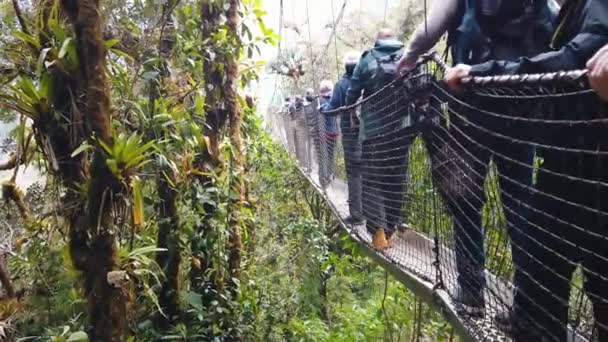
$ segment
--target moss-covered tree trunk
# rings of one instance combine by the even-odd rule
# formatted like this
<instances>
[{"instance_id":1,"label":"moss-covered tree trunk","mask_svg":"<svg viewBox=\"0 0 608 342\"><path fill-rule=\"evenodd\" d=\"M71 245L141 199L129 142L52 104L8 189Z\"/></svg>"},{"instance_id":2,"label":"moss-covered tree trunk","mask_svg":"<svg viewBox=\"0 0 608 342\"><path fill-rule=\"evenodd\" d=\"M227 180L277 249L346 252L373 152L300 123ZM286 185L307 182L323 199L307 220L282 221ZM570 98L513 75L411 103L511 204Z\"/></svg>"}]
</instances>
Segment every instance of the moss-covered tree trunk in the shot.
<instances>
[{"instance_id":1,"label":"moss-covered tree trunk","mask_svg":"<svg viewBox=\"0 0 608 342\"><path fill-rule=\"evenodd\" d=\"M226 81L224 87L224 92L227 114L229 118L229 131L232 148L231 155L231 190L236 195L231 198L229 225L229 264L232 293L236 293L238 285L240 275L243 244L242 239L242 222L239 213L246 202L245 196L246 194L244 178L245 159L242 138L242 110L239 99L238 90L239 71L240 41L238 30L240 19L239 11L240 7L240 0L230 0L228 9L226 13L228 31L233 45L232 53L226 61Z\"/></svg>"},{"instance_id":2,"label":"moss-covered tree trunk","mask_svg":"<svg viewBox=\"0 0 608 342\"><path fill-rule=\"evenodd\" d=\"M204 172L213 172L222 165L219 156L219 146L221 133L226 124L227 116L220 103L223 78L223 73L216 63L221 63L223 54L219 51L209 51L212 47L206 47L203 62L204 78L206 96L205 101L205 111L204 133L208 138L208 146L203 146L194 161L194 167ZM217 207L205 202L201 216L196 228L196 234L191 243L191 248L193 255L190 276L192 288L203 296L203 302L208 303L216 299L215 294L220 293L224 285L221 265L214 269L212 249L217 232L212 223ZM221 1L200 0L201 14L201 41L212 45L214 41L214 35L218 32L223 13ZM198 176L196 180L203 190L216 186L212 177L208 176ZM209 279L212 273L214 279Z\"/></svg>"},{"instance_id":3,"label":"moss-covered tree trunk","mask_svg":"<svg viewBox=\"0 0 608 342\"><path fill-rule=\"evenodd\" d=\"M164 277L158 297L159 303L164 315L160 316L156 323L162 330L169 329L180 317L179 296L179 275L181 264L180 231L180 221L177 209L177 191L174 187L176 176L170 167L165 167L166 162L157 164L157 190L159 198L158 210L158 228L157 247L162 250L157 253L156 260L163 271ZM174 49L176 35L172 12L176 5L176 0L164 2L162 9L162 18L158 49L158 54L160 58L159 76L150 82L150 116L157 114L155 108L155 101L163 96L164 80L168 74L166 66L167 61Z\"/></svg>"},{"instance_id":4,"label":"moss-covered tree trunk","mask_svg":"<svg viewBox=\"0 0 608 342\"><path fill-rule=\"evenodd\" d=\"M115 229L113 210L118 204L118 198L124 188L108 168L101 147L97 147L90 169L90 183L88 192L86 217L84 221L86 234L89 238L88 245L88 254L85 260L84 274L90 325L88 331L90 341L118 342L126 339L128 297L126 291L114 281L118 267L116 252ZM92 134L100 141L109 146L113 145L111 122L110 91L106 73L106 51L103 38L103 25L99 0L62 0L62 7L73 26L76 36L80 69L83 81L84 108L83 117Z\"/></svg>"},{"instance_id":5,"label":"moss-covered tree trunk","mask_svg":"<svg viewBox=\"0 0 608 342\"><path fill-rule=\"evenodd\" d=\"M181 262L180 233L180 222L177 210L177 192L161 173L157 184L160 201L158 210L159 216L158 247L166 250L157 254L157 262L163 270L165 277L162 283L159 295L159 304L165 316L160 318L159 325L162 329L167 329L178 320L180 315L179 300L179 274Z\"/></svg>"}]
</instances>

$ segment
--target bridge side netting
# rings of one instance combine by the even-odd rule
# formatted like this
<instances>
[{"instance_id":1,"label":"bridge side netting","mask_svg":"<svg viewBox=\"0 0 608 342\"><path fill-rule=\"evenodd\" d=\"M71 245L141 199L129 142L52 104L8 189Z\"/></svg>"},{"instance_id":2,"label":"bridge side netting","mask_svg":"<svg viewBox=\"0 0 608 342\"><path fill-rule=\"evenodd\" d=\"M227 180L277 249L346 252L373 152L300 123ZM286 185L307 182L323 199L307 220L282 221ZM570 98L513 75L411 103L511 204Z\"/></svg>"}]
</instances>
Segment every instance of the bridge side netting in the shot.
<instances>
[{"instance_id":1,"label":"bridge side netting","mask_svg":"<svg viewBox=\"0 0 608 342\"><path fill-rule=\"evenodd\" d=\"M588 87L582 72L470 79L465 93L456 95L447 90L441 81L446 67L433 55L425 58L415 71L354 105L331 113L320 113L317 104L306 102L276 111L272 121L274 133L305 172L323 189L345 215L359 213L363 221L351 223L352 232L388 258L446 293L469 331L479 339L511 339L515 341L608 341L608 119L604 105ZM336 136L329 123L332 117L336 119L340 134ZM389 245L384 245L378 230L384 231Z\"/></svg>"}]
</instances>

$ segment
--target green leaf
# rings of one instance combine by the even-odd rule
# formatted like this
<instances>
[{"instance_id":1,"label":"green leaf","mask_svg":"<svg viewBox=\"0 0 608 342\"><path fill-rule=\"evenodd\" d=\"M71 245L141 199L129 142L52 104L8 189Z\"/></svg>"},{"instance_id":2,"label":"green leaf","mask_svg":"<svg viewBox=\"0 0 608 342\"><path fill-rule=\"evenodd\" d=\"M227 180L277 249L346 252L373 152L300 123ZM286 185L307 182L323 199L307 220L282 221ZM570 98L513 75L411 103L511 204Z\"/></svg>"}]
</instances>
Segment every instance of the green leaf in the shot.
<instances>
[{"instance_id":1,"label":"green leaf","mask_svg":"<svg viewBox=\"0 0 608 342\"><path fill-rule=\"evenodd\" d=\"M66 342L76 342L89 341L88 334L82 331L77 331L79 332L75 332L70 335Z\"/></svg>"},{"instance_id":2,"label":"green leaf","mask_svg":"<svg viewBox=\"0 0 608 342\"><path fill-rule=\"evenodd\" d=\"M109 49L113 47L120 42L120 39L116 38L112 39L111 39L105 42L104 45L107 49Z\"/></svg>"},{"instance_id":3,"label":"green leaf","mask_svg":"<svg viewBox=\"0 0 608 342\"><path fill-rule=\"evenodd\" d=\"M61 59L63 59L67 53L68 51L69 46L72 39L71 37L68 37L63 43L61 48L58 54L58 58Z\"/></svg>"},{"instance_id":4,"label":"green leaf","mask_svg":"<svg viewBox=\"0 0 608 342\"><path fill-rule=\"evenodd\" d=\"M152 245L151 246L147 246L135 249L131 251L128 255L129 258L135 258L144 255L151 254L159 252L163 252L167 251L166 249L162 248L157 248L156 246Z\"/></svg>"},{"instance_id":5,"label":"green leaf","mask_svg":"<svg viewBox=\"0 0 608 342\"><path fill-rule=\"evenodd\" d=\"M141 183L140 178L134 177L131 183L133 200L133 206L132 210L133 222L134 225L139 226L143 225L145 219L144 216L144 209L145 209L143 196L143 192Z\"/></svg>"},{"instance_id":6,"label":"green leaf","mask_svg":"<svg viewBox=\"0 0 608 342\"><path fill-rule=\"evenodd\" d=\"M200 311L204 310L203 309L202 297L201 295L194 292L186 292L183 297L185 302L194 308Z\"/></svg>"},{"instance_id":7,"label":"green leaf","mask_svg":"<svg viewBox=\"0 0 608 342\"><path fill-rule=\"evenodd\" d=\"M37 49L40 49L41 47L40 43L37 38L32 35L25 33L21 31L15 31L14 30L13 35L25 42L33 46Z\"/></svg>"},{"instance_id":8,"label":"green leaf","mask_svg":"<svg viewBox=\"0 0 608 342\"><path fill-rule=\"evenodd\" d=\"M110 170L115 176L119 176L118 167L116 160L112 159L107 159L106 162L106 164Z\"/></svg>"},{"instance_id":9,"label":"green leaf","mask_svg":"<svg viewBox=\"0 0 608 342\"><path fill-rule=\"evenodd\" d=\"M72 152L71 157L72 158L86 151L90 150L94 148L95 147L91 145L85 142L82 144L76 149Z\"/></svg>"},{"instance_id":10,"label":"green leaf","mask_svg":"<svg viewBox=\"0 0 608 342\"><path fill-rule=\"evenodd\" d=\"M115 49L110 49L111 52L120 57L122 57L132 62L136 61L135 60L132 56L125 52L121 50Z\"/></svg>"},{"instance_id":11,"label":"green leaf","mask_svg":"<svg viewBox=\"0 0 608 342\"><path fill-rule=\"evenodd\" d=\"M36 73L39 77L40 76L43 70L45 64L46 58L51 48L45 48L40 52L36 68Z\"/></svg>"},{"instance_id":12,"label":"green leaf","mask_svg":"<svg viewBox=\"0 0 608 342\"><path fill-rule=\"evenodd\" d=\"M150 81L157 78L159 74L157 71L147 71L142 74L141 78L146 81Z\"/></svg>"}]
</instances>

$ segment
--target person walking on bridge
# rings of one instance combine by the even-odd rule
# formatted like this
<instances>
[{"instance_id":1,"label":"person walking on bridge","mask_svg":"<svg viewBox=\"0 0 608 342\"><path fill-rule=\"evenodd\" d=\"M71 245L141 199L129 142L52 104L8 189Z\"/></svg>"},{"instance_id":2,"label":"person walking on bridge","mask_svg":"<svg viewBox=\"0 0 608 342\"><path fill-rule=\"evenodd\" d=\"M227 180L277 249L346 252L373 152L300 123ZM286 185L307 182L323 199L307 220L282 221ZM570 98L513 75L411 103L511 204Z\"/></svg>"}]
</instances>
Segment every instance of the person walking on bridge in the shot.
<instances>
[{"instance_id":1,"label":"person walking on bridge","mask_svg":"<svg viewBox=\"0 0 608 342\"><path fill-rule=\"evenodd\" d=\"M305 92L305 99L304 110L308 131L308 150L307 152L309 164L307 170L310 173L313 169L313 160L318 161L318 158L313 158L313 155L318 155L320 150L320 127L318 107L319 107L319 99L313 88L308 88Z\"/></svg>"},{"instance_id":2,"label":"person walking on bridge","mask_svg":"<svg viewBox=\"0 0 608 342\"><path fill-rule=\"evenodd\" d=\"M501 191L510 195L502 198L503 206L512 210L504 210L508 226L523 229L528 213L515 203L526 203L531 195L527 188L532 184L533 147L517 145L509 145L474 130L458 116L450 115L449 124L445 118L440 118L438 125L433 119L426 122L431 123L423 136L431 158L433 180L453 220L457 278L457 287L451 292L452 298L471 314L482 315L484 310L485 267L484 230L482 226L482 209L486 201L484 186L490 160L494 153L509 156L509 160L500 158L493 158L500 175L514 182L500 180ZM542 52L548 44L552 30L551 23L555 15L546 0L444 0L433 2L427 21L419 26L410 40L406 52L400 62L399 73L403 74L413 69L418 58L434 46L443 34L448 33L448 45L454 63L478 63L494 58L514 60L522 56L530 56ZM496 127L497 122L483 122L484 126L512 136L525 133L509 126ZM516 269L523 267L518 249L513 249L513 257ZM511 240L517 240L516 229L508 228ZM450 102L446 97L435 101ZM480 144L490 148L480 148Z\"/></svg>"},{"instance_id":3,"label":"person walking on bridge","mask_svg":"<svg viewBox=\"0 0 608 342\"><path fill-rule=\"evenodd\" d=\"M347 219L347 224L359 224L363 222L361 198L361 172L360 168L361 146L361 142L359 138L359 127L352 122L349 111L344 110L339 113L328 113L324 115L333 116L340 115L340 128L342 140L348 189L348 194L349 216ZM356 53L348 53L344 59L345 73L339 81L335 84L332 96L326 111L331 112L346 106L347 96L348 89L351 87L351 79L359 58Z\"/></svg>"},{"instance_id":4,"label":"person walking on bridge","mask_svg":"<svg viewBox=\"0 0 608 342\"><path fill-rule=\"evenodd\" d=\"M318 154L319 172L320 183L323 189L327 188L333 179L335 168L335 149L339 133L336 115L324 115L323 112L329 108L331 99L333 92L333 85L331 81L327 80L323 80L319 86L320 91L319 96L319 105L316 111L319 113L321 122L320 129L320 150Z\"/></svg>"},{"instance_id":5,"label":"person walking on bridge","mask_svg":"<svg viewBox=\"0 0 608 342\"><path fill-rule=\"evenodd\" d=\"M563 126L545 124L534 138L542 144L538 152L543 159L543 163L538 173L534 198L535 215L516 245L530 257L519 277L516 269L514 284L516 289L511 322L514 329L519 327L516 341L546 340L555 341L566 341L568 337L568 314L573 275L578 266L582 266L586 293L593 304L596 331L600 341L608 341L608 246L606 239L608 228L606 217L608 211L606 187L598 184L608 182L608 173L605 169L605 157L599 154L587 155L570 153L554 146L565 146L579 150L608 151L608 144L605 124L595 123L589 126L572 126L567 128L566 134ZM581 69L592 56L608 42L608 0L566 0L560 11L559 22L551 43L552 50L532 57L522 57L515 61L494 60L472 66L461 64L448 71L446 78L447 85L456 92L462 91L462 79L469 76L478 76L552 72L566 70ZM563 102L547 120L584 120L597 119L600 112L592 99L580 93L577 103ZM592 184L576 181L581 179L591 181Z\"/></svg>"},{"instance_id":6,"label":"person walking on bridge","mask_svg":"<svg viewBox=\"0 0 608 342\"><path fill-rule=\"evenodd\" d=\"M391 84L396 75L396 68L404 47L391 29L382 29L377 33L374 47L363 53L354 71L351 81L351 86L347 94L347 105L353 105L363 96L360 115L363 139L362 146L362 206L367 229L372 236L373 247L381 250L390 247L389 239L401 225L403 217L402 211L406 189L406 173L408 151L415 134L408 134L409 127L405 127L407 112L405 108L395 106L399 94L395 89L377 93L382 89ZM352 121L357 121L353 111L351 111Z\"/></svg>"},{"instance_id":7,"label":"person walking on bridge","mask_svg":"<svg viewBox=\"0 0 608 342\"><path fill-rule=\"evenodd\" d=\"M304 169L307 169L310 164L308 153L309 148L308 129L304 109L305 102L303 97L300 95L296 95L289 109L289 114L291 122L291 139L293 142L294 153L299 165Z\"/></svg>"}]
</instances>

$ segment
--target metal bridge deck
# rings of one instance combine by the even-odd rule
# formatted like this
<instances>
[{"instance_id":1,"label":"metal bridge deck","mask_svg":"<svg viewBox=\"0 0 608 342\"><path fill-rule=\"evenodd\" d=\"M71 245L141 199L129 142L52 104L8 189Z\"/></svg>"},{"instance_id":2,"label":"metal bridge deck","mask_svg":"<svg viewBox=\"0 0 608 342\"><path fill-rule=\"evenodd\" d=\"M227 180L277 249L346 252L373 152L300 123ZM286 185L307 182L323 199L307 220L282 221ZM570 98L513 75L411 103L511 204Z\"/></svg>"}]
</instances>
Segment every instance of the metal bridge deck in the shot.
<instances>
[{"instance_id":1,"label":"metal bridge deck","mask_svg":"<svg viewBox=\"0 0 608 342\"><path fill-rule=\"evenodd\" d=\"M497 308L510 308L513 300L511 285L487 272L487 287L485 293L486 310L483 317L471 317L461 305L453 301L450 295L455 289L441 288L436 281L437 277L436 257L433 249L435 245L432 239L411 229L400 232L392 239L393 243L392 247L384 251L379 251L372 248L371 243L372 238L363 225L352 226L344 223L349 214L347 201L348 195L347 185L341 179L335 179L327 189L323 190L319 185L318 177L315 171L308 173L300 169L302 173L327 201L344 229L349 233L351 237L363 247L367 254L371 257L421 299L442 313L455 330L466 341L512 341L507 335L496 327L496 322L493 322ZM457 275L453 251L443 246L439 252L440 257L439 263L443 278ZM585 342L585 339L577 335L571 335L567 341L580 342ZM456 279L450 279L443 283L452 284L457 284Z\"/></svg>"}]
</instances>

